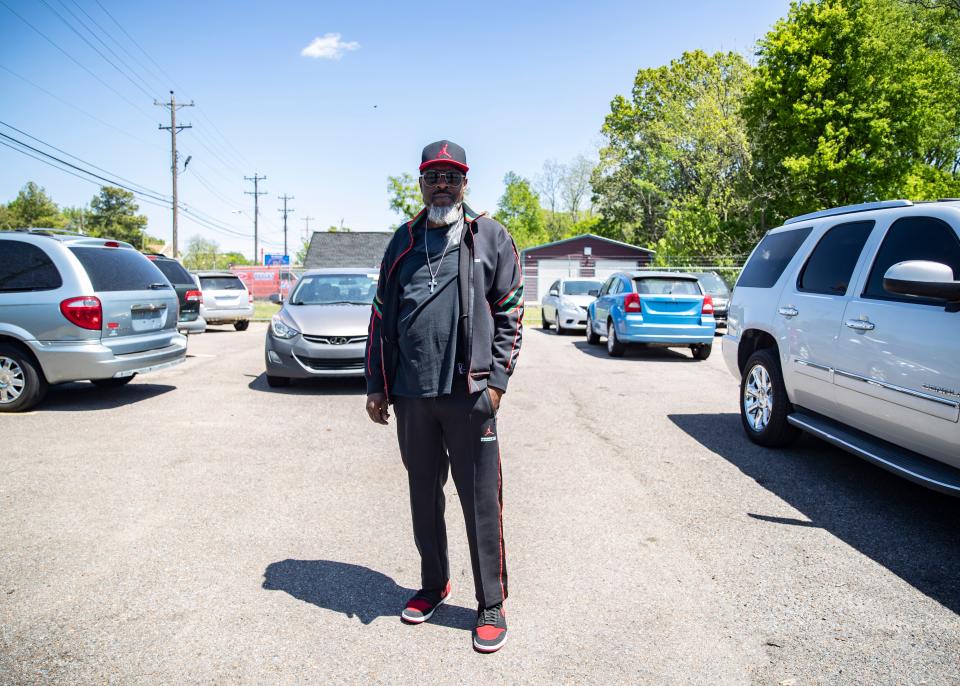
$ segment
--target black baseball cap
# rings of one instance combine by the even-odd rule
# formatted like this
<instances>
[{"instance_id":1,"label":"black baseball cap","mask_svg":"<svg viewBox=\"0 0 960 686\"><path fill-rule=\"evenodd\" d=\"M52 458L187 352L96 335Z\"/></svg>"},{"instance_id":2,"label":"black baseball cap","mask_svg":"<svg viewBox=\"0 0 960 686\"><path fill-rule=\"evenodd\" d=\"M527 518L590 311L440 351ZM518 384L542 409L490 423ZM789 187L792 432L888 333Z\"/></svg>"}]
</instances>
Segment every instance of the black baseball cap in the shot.
<instances>
[{"instance_id":1,"label":"black baseball cap","mask_svg":"<svg viewBox=\"0 0 960 686\"><path fill-rule=\"evenodd\" d=\"M422 160L419 170L422 171L431 166L439 164L448 164L457 168L466 173L469 168L466 162L466 157L464 149L460 146L447 140L441 140L430 144L425 147L422 152Z\"/></svg>"}]
</instances>

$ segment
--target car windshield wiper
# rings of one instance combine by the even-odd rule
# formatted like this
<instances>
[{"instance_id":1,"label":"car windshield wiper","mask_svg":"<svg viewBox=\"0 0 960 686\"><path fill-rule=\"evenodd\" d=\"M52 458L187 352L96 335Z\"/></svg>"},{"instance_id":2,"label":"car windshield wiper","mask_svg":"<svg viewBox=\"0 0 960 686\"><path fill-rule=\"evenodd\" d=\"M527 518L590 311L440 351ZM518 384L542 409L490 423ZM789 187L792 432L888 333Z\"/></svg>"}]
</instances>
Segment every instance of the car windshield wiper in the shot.
<instances>
[{"instance_id":1,"label":"car windshield wiper","mask_svg":"<svg viewBox=\"0 0 960 686\"><path fill-rule=\"evenodd\" d=\"M370 303L364 302L353 301L347 300L341 300L337 301L333 301L320 303L320 304L329 305L351 304L356 305L365 305Z\"/></svg>"},{"instance_id":2,"label":"car windshield wiper","mask_svg":"<svg viewBox=\"0 0 960 686\"><path fill-rule=\"evenodd\" d=\"M163 288L170 288L172 287L168 284L160 283L151 283L148 288L151 290L155 290Z\"/></svg>"}]
</instances>

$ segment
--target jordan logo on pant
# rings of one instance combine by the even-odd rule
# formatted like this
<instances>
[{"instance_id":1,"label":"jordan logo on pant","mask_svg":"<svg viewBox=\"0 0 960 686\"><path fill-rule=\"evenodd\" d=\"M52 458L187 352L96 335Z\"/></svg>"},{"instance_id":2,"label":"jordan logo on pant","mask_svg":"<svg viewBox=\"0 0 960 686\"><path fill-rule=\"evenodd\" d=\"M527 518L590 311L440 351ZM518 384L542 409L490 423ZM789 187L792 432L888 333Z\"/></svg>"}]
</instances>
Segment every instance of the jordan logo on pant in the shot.
<instances>
[{"instance_id":1,"label":"jordan logo on pant","mask_svg":"<svg viewBox=\"0 0 960 686\"><path fill-rule=\"evenodd\" d=\"M487 426L481 438L481 442L488 442L497 441L496 436L491 426Z\"/></svg>"}]
</instances>

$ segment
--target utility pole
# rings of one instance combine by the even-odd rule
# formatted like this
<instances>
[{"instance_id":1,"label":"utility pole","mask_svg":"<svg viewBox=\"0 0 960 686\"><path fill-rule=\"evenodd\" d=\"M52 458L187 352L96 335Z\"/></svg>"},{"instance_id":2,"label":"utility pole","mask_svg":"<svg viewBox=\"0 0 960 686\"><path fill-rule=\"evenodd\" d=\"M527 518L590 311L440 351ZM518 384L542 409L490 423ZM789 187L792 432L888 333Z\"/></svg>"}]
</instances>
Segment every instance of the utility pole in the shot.
<instances>
[{"instance_id":1,"label":"utility pole","mask_svg":"<svg viewBox=\"0 0 960 686\"><path fill-rule=\"evenodd\" d=\"M178 194L177 189L178 161L176 145L176 134L182 130L192 128L192 125L176 125L176 111L181 108L194 106L194 102L177 104L174 95L174 91L170 90L170 99L169 103L154 102L155 106L167 107L170 111L171 122L169 126L158 125L159 130L169 130L171 134L172 208L172 236L173 258L178 258Z\"/></svg>"},{"instance_id":2,"label":"utility pole","mask_svg":"<svg viewBox=\"0 0 960 686\"><path fill-rule=\"evenodd\" d=\"M287 204L288 200L296 199L293 196L289 196L285 194L277 198L283 201L284 205L282 210L278 208L278 211L283 213L284 250L284 256L288 255L287 230L287 215L295 211L294 209L288 209Z\"/></svg>"},{"instance_id":3,"label":"utility pole","mask_svg":"<svg viewBox=\"0 0 960 686\"><path fill-rule=\"evenodd\" d=\"M307 216L302 219L305 223L305 227L304 231L303 240L306 241L310 237L309 222L315 219L315 218Z\"/></svg>"},{"instance_id":4,"label":"utility pole","mask_svg":"<svg viewBox=\"0 0 960 686\"><path fill-rule=\"evenodd\" d=\"M267 191L259 191L259 181L266 180L267 176L260 176L255 172L254 177L244 177L244 180L254 182L254 192L245 192L245 194L254 195L255 210L254 215L254 252L253 261L255 265L259 265L258 229L258 199L260 195L265 195Z\"/></svg>"}]
</instances>

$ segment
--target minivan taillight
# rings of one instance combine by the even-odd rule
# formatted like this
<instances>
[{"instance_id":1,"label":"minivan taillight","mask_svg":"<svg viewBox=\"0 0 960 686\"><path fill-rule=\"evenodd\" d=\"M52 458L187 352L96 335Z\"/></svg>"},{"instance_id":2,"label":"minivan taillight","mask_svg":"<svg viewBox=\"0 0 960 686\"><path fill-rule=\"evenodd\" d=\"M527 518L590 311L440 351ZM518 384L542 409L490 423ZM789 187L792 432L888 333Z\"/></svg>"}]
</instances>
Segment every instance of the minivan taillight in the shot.
<instances>
[{"instance_id":1,"label":"minivan taillight","mask_svg":"<svg viewBox=\"0 0 960 686\"><path fill-rule=\"evenodd\" d=\"M253 303L254 298L252 294L252 292L248 292L248 303Z\"/></svg>"},{"instance_id":2,"label":"minivan taillight","mask_svg":"<svg viewBox=\"0 0 960 686\"><path fill-rule=\"evenodd\" d=\"M197 290L186 291L185 299L189 302L197 302L202 303L202 292Z\"/></svg>"},{"instance_id":3,"label":"minivan taillight","mask_svg":"<svg viewBox=\"0 0 960 686\"><path fill-rule=\"evenodd\" d=\"M625 312L641 312L641 303L639 294L635 293L627 293L624 299L624 308Z\"/></svg>"},{"instance_id":4,"label":"minivan taillight","mask_svg":"<svg viewBox=\"0 0 960 686\"><path fill-rule=\"evenodd\" d=\"M701 314L705 314L714 315L714 308L712 296L706 295L704 298L702 307Z\"/></svg>"},{"instance_id":5,"label":"minivan taillight","mask_svg":"<svg viewBox=\"0 0 960 686\"><path fill-rule=\"evenodd\" d=\"M102 326L102 308L100 300L94 296L82 296L64 300L60 304L60 311L68 321L81 328L92 330L100 330Z\"/></svg>"}]
</instances>

